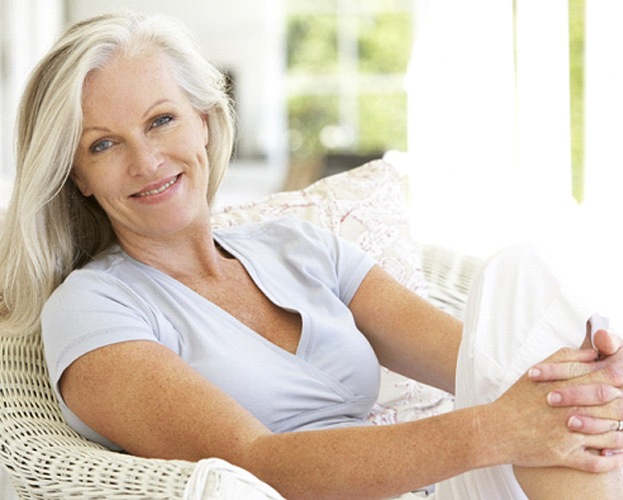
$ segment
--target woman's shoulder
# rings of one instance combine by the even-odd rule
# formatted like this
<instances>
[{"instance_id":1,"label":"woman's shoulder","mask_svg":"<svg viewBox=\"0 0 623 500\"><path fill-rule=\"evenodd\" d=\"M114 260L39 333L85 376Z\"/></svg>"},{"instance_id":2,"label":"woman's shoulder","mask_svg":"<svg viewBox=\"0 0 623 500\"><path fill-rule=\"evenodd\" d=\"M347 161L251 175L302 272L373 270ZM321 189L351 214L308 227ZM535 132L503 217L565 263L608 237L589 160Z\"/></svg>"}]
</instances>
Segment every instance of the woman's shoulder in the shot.
<instances>
[{"instance_id":1,"label":"woman's shoulder","mask_svg":"<svg viewBox=\"0 0 623 500\"><path fill-rule=\"evenodd\" d=\"M130 288L127 284L128 280L134 279L127 256L119 247L115 245L93 259L83 266L72 271L52 293L46 303L45 309L49 310L51 305L62 306L69 302L74 304L85 303L97 296L119 296L123 294L130 295ZM129 299L125 296L124 300Z\"/></svg>"}]
</instances>

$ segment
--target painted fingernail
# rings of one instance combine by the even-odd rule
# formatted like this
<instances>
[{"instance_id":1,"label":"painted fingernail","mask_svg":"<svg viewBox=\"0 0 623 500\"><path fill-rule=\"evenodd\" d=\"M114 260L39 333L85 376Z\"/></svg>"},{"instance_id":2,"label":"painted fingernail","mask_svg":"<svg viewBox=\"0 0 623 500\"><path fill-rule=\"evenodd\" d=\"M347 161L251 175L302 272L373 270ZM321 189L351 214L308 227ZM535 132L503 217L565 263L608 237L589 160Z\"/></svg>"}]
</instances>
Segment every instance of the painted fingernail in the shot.
<instances>
[{"instance_id":1,"label":"painted fingernail","mask_svg":"<svg viewBox=\"0 0 623 500\"><path fill-rule=\"evenodd\" d=\"M559 403L562 401L562 397L559 393L553 392L552 392L548 394L547 399L547 400L550 405L554 405Z\"/></svg>"},{"instance_id":2,"label":"painted fingernail","mask_svg":"<svg viewBox=\"0 0 623 500\"><path fill-rule=\"evenodd\" d=\"M570 428L577 429L582 428L583 424L582 420L574 416L573 416L569 418L568 425Z\"/></svg>"},{"instance_id":3,"label":"painted fingernail","mask_svg":"<svg viewBox=\"0 0 623 500\"><path fill-rule=\"evenodd\" d=\"M533 367L531 368L530 368L528 372L528 376L531 378L537 378L541 376L542 375L542 371L539 368Z\"/></svg>"}]
</instances>

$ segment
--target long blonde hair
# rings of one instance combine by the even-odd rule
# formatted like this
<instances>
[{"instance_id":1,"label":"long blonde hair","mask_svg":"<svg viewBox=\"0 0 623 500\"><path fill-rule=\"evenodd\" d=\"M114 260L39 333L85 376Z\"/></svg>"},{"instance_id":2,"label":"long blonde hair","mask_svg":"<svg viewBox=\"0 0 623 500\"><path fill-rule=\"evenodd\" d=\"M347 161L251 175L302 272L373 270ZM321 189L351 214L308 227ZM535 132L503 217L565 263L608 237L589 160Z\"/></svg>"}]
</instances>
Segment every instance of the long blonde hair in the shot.
<instances>
[{"instance_id":1,"label":"long blonde hair","mask_svg":"<svg viewBox=\"0 0 623 500\"><path fill-rule=\"evenodd\" d=\"M210 171L207 198L212 202L230 159L234 138L233 117L224 77L202 54L195 40L182 25L171 19L122 13L95 17L70 26L33 71L20 103L17 125L16 177L12 196L5 218L0 239L0 334L30 334L39 331L39 317L45 301L70 272L88 261L115 241L115 236L107 216L94 199L84 198L69 178L82 129L82 92L85 79L90 72L105 65L115 54L133 51L148 45L160 50L170 58L177 82L197 111L207 116L210 138L207 148Z\"/></svg>"}]
</instances>

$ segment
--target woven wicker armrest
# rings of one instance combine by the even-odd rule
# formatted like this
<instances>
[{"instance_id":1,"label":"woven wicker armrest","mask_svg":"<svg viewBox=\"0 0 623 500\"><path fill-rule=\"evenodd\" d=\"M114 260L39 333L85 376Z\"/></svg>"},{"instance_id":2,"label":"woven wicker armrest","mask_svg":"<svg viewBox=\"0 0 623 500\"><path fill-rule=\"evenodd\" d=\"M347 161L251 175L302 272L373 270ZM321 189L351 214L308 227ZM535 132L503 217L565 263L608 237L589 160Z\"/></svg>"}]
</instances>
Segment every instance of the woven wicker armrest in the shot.
<instances>
[{"instance_id":1,"label":"woven wicker armrest","mask_svg":"<svg viewBox=\"0 0 623 500\"><path fill-rule=\"evenodd\" d=\"M0 395L2 404L0 415L0 461L8 472L20 498L31 499L66 498L72 496L83 498L140 498L159 499L182 498L187 483L197 464L189 462L139 458L110 451L79 436L65 423L50 385L39 336L0 337Z\"/></svg>"},{"instance_id":2,"label":"woven wicker armrest","mask_svg":"<svg viewBox=\"0 0 623 500\"><path fill-rule=\"evenodd\" d=\"M213 499L281 499L276 492L250 474L221 460L209 459L195 463L181 460L146 459L108 450L79 436L65 423L49 381L40 337L36 336L0 337L0 463L9 474L20 499L65 499L71 497L83 499L181 499L188 500Z\"/></svg>"}]
</instances>

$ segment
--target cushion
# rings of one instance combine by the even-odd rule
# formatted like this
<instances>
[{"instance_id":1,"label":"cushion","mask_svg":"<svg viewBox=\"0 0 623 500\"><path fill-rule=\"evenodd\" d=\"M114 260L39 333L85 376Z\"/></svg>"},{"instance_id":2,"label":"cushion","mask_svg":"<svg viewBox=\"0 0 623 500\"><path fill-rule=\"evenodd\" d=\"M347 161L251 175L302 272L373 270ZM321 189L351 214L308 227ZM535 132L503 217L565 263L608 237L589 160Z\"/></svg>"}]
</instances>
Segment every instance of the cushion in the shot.
<instances>
[{"instance_id":1,"label":"cushion","mask_svg":"<svg viewBox=\"0 0 623 500\"><path fill-rule=\"evenodd\" d=\"M302 190L276 193L250 203L224 208L213 215L213 228L221 228L251 222L260 222L286 216L292 216L309 221L353 242L370 255L390 274L402 284L422 296L427 298L427 285L422 269L420 248L413 236L409 219L405 191L405 181L393 166L382 160L376 160L359 167L321 179ZM369 418L375 424L395 423L429 416L452 409L453 399L446 393L383 369L381 379L381 391L378 402Z\"/></svg>"},{"instance_id":2,"label":"cushion","mask_svg":"<svg viewBox=\"0 0 623 500\"><path fill-rule=\"evenodd\" d=\"M309 221L355 243L372 257L397 280L422 296L426 296L426 283L422 270L419 248L412 237L402 179L396 169L383 160L376 160L354 169L324 178L301 190L277 193L243 205L227 207L213 215L213 228L226 227L244 223L266 221L285 216L292 216Z\"/></svg>"}]
</instances>

